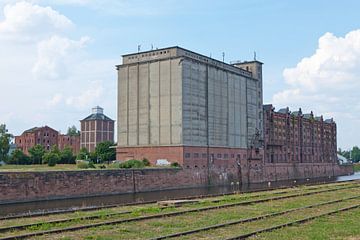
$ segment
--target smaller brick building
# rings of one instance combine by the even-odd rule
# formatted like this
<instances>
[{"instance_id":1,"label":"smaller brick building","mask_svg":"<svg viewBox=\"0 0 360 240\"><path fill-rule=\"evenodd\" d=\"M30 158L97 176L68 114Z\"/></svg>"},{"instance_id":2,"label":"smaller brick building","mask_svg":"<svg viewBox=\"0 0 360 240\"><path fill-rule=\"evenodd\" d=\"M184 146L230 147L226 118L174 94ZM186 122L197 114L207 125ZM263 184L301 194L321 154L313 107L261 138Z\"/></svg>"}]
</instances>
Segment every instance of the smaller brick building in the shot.
<instances>
[{"instance_id":1,"label":"smaller brick building","mask_svg":"<svg viewBox=\"0 0 360 240\"><path fill-rule=\"evenodd\" d=\"M271 105L264 105L264 140L265 162L270 163L322 163L326 162L335 163L337 160L336 125L336 123L331 119L323 120L323 116L317 117L312 113L307 114L303 114L301 110L292 112L289 111L289 108L285 108L275 111L275 108Z\"/></svg>"},{"instance_id":2,"label":"smaller brick building","mask_svg":"<svg viewBox=\"0 0 360 240\"><path fill-rule=\"evenodd\" d=\"M103 113L103 108L97 106L92 109L92 114L80 121L81 125L81 130L80 147L85 148L90 152L94 151L98 143L106 141L114 142L114 121L108 117Z\"/></svg>"},{"instance_id":3,"label":"smaller brick building","mask_svg":"<svg viewBox=\"0 0 360 240\"><path fill-rule=\"evenodd\" d=\"M65 148L67 146L71 148L74 154L78 154L80 149L80 137L79 135L73 136L66 135L62 134L59 134L58 137L58 148L61 150Z\"/></svg>"},{"instance_id":4,"label":"smaller brick building","mask_svg":"<svg viewBox=\"0 0 360 240\"><path fill-rule=\"evenodd\" d=\"M42 127L35 127L25 131L19 136L15 136L15 143L17 147L22 150L25 154L29 154L28 150L38 144L42 145L47 151L50 150L53 145L57 145L60 150L63 150L67 145L72 149L74 154L76 154L79 152L80 144L80 136L71 136L59 134L59 132L48 126Z\"/></svg>"}]
</instances>

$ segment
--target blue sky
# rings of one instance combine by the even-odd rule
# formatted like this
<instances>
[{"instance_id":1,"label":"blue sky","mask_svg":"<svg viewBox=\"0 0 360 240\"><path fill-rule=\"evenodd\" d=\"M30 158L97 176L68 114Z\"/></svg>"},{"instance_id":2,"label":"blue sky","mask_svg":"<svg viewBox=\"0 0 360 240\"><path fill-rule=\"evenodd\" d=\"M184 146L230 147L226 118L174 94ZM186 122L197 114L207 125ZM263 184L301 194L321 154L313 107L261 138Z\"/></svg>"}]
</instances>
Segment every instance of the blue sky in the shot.
<instances>
[{"instance_id":1,"label":"blue sky","mask_svg":"<svg viewBox=\"0 0 360 240\"><path fill-rule=\"evenodd\" d=\"M287 1L283 0L221 1L185 0L181 1L109 0L34 0L28 1L0 0L0 90L0 122L5 122L12 133L19 134L25 129L46 124L64 132L69 125L79 125L78 120L90 113L90 108L95 105L103 106L107 115L116 119L116 73L114 65L120 63L121 55L137 51L137 45L141 44L141 50L149 50L152 45L157 48L177 45L219 59L225 54L225 61L240 60L251 60L256 50L258 59L264 63L264 103L274 103L277 109L287 106L294 110L301 106L304 111L313 110L316 115L333 116L338 125L338 146L344 148L360 144L356 138L360 133L359 122L360 102L357 93L360 86L360 25L360 1Z\"/></svg>"}]
</instances>

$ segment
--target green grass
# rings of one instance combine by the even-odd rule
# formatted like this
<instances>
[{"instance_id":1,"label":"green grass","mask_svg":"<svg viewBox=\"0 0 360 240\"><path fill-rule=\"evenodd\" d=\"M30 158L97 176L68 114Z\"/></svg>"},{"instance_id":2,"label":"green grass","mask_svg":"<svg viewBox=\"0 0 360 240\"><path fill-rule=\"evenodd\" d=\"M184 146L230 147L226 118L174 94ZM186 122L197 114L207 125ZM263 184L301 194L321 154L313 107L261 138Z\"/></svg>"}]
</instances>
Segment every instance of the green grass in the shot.
<instances>
[{"instance_id":1,"label":"green grass","mask_svg":"<svg viewBox=\"0 0 360 240\"><path fill-rule=\"evenodd\" d=\"M77 164L58 164L52 167L50 167L46 164L41 164L37 165L4 165L0 166L0 172L9 171L15 172L16 171L58 171L75 170L79 170L76 165Z\"/></svg>"},{"instance_id":2,"label":"green grass","mask_svg":"<svg viewBox=\"0 0 360 240\"><path fill-rule=\"evenodd\" d=\"M354 171L356 172L360 171L360 163L356 163L355 165L354 163Z\"/></svg>"},{"instance_id":3,"label":"green grass","mask_svg":"<svg viewBox=\"0 0 360 240\"><path fill-rule=\"evenodd\" d=\"M351 196L356 195L360 195L360 189L345 189L340 191L323 193L309 196L304 196L293 199L286 199L255 204L244 206L239 206L223 209L218 209L205 212L195 212L172 217L169 217L138 222L133 222L116 225L112 225L55 235L50 235L55 239L66 236L75 239L146 239L181 231L184 231L206 226L242 219L299 207ZM347 202L322 207L318 209L307 209L299 212L251 223L242 224L206 232L202 232L192 235L181 237L181 239L220 239L255 230L256 229L306 217L311 215L357 203L360 199L356 199ZM135 212L136 213L146 213L155 214L161 212L166 212L168 211L152 206ZM221 203L229 203L240 199L245 200L250 194L246 194L242 199L241 195L235 196L227 196L223 197ZM209 206L216 204L209 201L192 205L192 207ZM277 239L276 237L265 239ZM190 205L185 207L190 209ZM312 240L318 238L308 238ZM283 239L292 239L284 237Z\"/></svg>"},{"instance_id":4,"label":"green grass","mask_svg":"<svg viewBox=\"0 0 360 240\"><path fill-rule=\"evenodd\" d=\"M259 239L263 240L278 239L297 239L301 240L314 239L320 240L335 239L360 239L360 225L359 221L360 217L360 209L358 208L353 210L336 214L331 216L322 217L314 220L305 224L298 225L289 227L282 229L276 230L272 232L260 234L260 235L250 239Z\"/></svg>"}]
</instances>

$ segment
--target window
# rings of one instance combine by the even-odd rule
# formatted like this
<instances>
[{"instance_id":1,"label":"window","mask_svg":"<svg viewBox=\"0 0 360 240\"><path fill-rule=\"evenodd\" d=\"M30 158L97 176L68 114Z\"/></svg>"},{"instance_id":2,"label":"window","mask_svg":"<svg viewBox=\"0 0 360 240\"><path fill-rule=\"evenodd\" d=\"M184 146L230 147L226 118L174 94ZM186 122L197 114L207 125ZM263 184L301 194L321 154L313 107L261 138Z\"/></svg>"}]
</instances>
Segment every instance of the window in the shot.
<instances>
[{"instance_id":1,"label":"window","mask_svg":"<svg viewBox=\"0 0 360 240\"><path fill-rule=\"evenodd\" d=\"M234 158L234 154L231 154L231 158Z\"/></svg>"},{"instance_id":2,"label":"window","mask_svg":"<svg viewBox=\"0 0 360 240\"><path fill-rule=\"evenodd\" d=\"M221 158L223 156L221 154L217 154L217 158Z\"/></svg>"},{"instance_id":3,"label":"window","mask_svg":"<svg viewBox=\"0 0 360 240\"><path fill-rule=\"evenodd\" d=\"M185 158L190 158L190 153L185 153Z\"/></svg>"},{"instance_id":4,"label":"window","mask_svg":"<svg viewBox=\"0 0 360 240\"><path fill-rule=\"evenodd\" d=\"M199 158L199 153L194 153L194 158Z\"/></svg>"},{"instance_id":5,"label":"window","mask_svg":"<svg viewBox=\"0 0 360 240\"><path fill-rule=\"evenodd\" d=\"M202 158L207 158L207 154L205 153L203 153L202 156Z\"/></svg>"},{"instance_id":6,"label":"window","mask_svg":"<svg viewBox=\"0 0 360 240\"><path fill-rule=\"evenodd\" d=\"M228 159L228 154L224 154L224 159Z\"/></svg>"}]
</instances>

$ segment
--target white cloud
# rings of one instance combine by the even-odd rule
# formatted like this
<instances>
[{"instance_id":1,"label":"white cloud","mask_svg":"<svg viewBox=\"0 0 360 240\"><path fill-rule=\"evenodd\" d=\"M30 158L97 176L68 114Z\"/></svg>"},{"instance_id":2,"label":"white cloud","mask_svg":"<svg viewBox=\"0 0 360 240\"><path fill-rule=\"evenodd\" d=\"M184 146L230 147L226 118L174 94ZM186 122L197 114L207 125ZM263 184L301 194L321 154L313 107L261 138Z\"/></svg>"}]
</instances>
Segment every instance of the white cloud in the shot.
<instances>
[{"instance_id":1,"label":"white cloud","mask_svg":"<svg viewBox=\"0 0 360 240\"><path fill-rule=\"evenodd\" d=\"M68 73L68 68L73 66L73 64L76 64L76 59L73 58L79 50L84 47L89 40L89 37L83 37L78 41L73 40L63 37L53 36L50 38L42 41L38 43L38 54L37 59L32 69L33 74L38 78L45 79L57 79L64 78Z\"/></svg>"},{"instance_id":2,"label":"white cloud","mask_svg":"<svg viewBox=\"0 0 360 240\"><path fill-rule=\"evenodd\" d=\"M72 106L79 108L87 107L89 108L97 102L102 95L104 90L102 86L99 82L92 82L88 88L79 95L74 97L75 96L68 97L66 100L66 104Z\"/></svg>"},{"instance_id":3,"label":"white cloud","mask_svg":"<svg viewBox=\"0 0 360 240\"><path fill-rule=\"evenodd\" d=\"M349 130L359 123L360 115L359 111L354 111L359 105L360 100L358 92L360 88L360 30L355 30L350 32L343 37L338 37L331 33L327 33L320 37L318 43L318 47L313 55L303 58L294 68L287 68L283 71L283 75L288 88L275 94L272 99L274 105L278 107L289 106L294 109L301 107L306 111L313 110L315 114L322 115L326 117L334 117L338 125L338 137L340 146L350 147L352 145L358 144L357 139L354 134L356 130ZM360 135L360 131L355 135Z\"/></svg>"},{"instance_id":4,"label":"white cloud","mask_svg":"<svg viewBox=\"0 0 360 240\"><path fill-rule=\"evenodd\" d=\"M52 8L41 6L41 2L36 0L24 2L8 0L4 7L4 1L0 0L0 84L1 91L0 98L0 112L0 123L6 123L10 131L15 134L19 134L26 129L36 126L49 125L59 130L65 129L69 126L79 124L78 120L87 115L93 105L101 105L110 112L114 112L116 101L116 79L114 67L119 59L97 59L89 53L88 46L92 43L87 36L74 39L72 30L77 28L69 18ZM1 14L2 8L5 14Z\"/></svg>"},{"instance_id":5,"label":"white cloud","mask_svg":"<svg viewBox=\"0 0 360 240\"><path fill-rule=\"evenodd\" d=\"M36 40L39 35L47 35L56 31L63 31L73 26L73 24L70 19L61 14L50 7L43 7L26 2L18 2L13 5L10 4L5 6L3 12L4 16L4 20L0 22L0 38L21 41Z\"/></svg>"}]
</instances>

